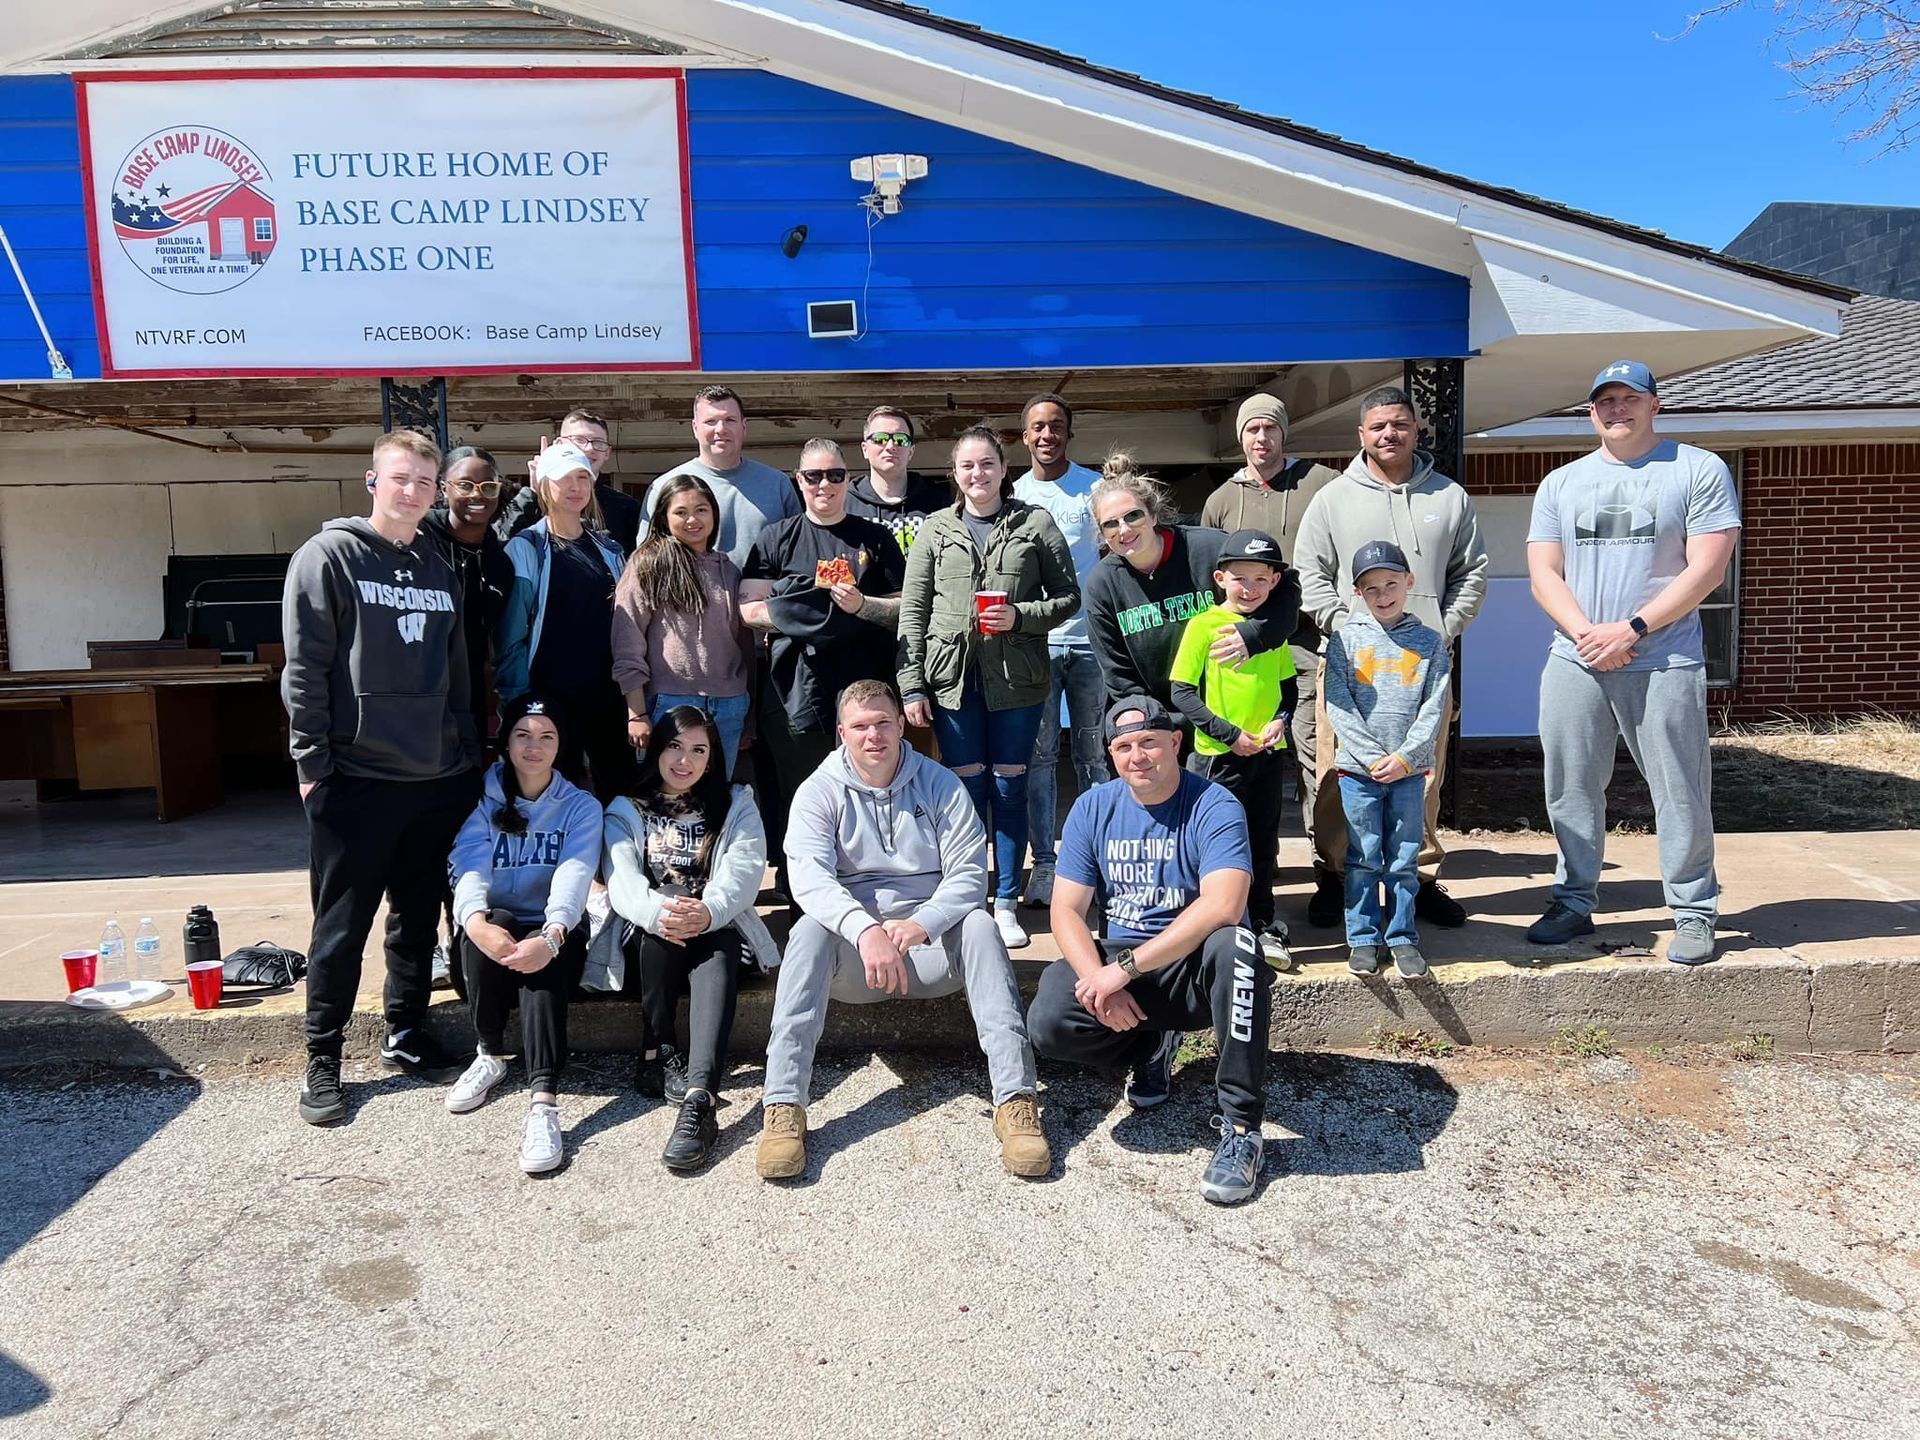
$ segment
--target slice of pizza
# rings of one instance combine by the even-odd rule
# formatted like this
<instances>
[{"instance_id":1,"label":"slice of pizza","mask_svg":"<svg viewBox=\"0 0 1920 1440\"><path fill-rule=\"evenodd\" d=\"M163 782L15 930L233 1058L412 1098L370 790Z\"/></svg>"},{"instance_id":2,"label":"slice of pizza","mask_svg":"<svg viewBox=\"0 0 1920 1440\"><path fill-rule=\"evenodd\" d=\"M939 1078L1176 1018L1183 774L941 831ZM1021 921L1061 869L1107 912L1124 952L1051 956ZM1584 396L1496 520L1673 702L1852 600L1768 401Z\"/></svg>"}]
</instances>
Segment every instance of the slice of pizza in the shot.
<instances>
[{"instance_id":1,"label":"slice of pizza","mask_svg":"<svg viewBox=\"0 0 1920 1440\"><path fill-rule=\"evenodd\" d=\"M839 583L853 584L855 580L854 571L847 557L843 555L817 561L815 583L817 588L830 588Z\"/></svg>"}]
</instances>

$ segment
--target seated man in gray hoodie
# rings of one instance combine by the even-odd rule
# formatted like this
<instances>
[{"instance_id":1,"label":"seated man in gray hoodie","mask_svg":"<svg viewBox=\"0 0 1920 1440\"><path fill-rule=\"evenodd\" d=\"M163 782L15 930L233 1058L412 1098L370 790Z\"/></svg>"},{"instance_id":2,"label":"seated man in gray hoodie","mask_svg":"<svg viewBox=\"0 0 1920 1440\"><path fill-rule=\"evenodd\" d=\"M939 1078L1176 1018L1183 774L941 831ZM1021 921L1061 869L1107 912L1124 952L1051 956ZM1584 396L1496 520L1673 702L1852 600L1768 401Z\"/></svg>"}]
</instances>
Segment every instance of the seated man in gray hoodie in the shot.
<instances>
[{"instance_id":1,"label":"seated man in gray hoodie","mask_svg":"<svg viewBox=\"0 0 1920 1440\"><path fill-rule=\"evenodd\" d=\"M806 1106L814 1053L824 1027L828 1002L873 1003L892 998L931 999L965 989L990 1074L1003 1166L1019 1176L1048 1174L1052 1158L1037 1116L1035 1066L1011 961L992 918L984 909L986 830L957 777L903 744L904 718L900 697L885 680L856 680L837 699L839 746L797 789L784 842L793 897L803 915L790 933L778 982L769 1043L757 1169L762 1178L793 1178L805 1171Z\"/></svg>"}]
</instances>

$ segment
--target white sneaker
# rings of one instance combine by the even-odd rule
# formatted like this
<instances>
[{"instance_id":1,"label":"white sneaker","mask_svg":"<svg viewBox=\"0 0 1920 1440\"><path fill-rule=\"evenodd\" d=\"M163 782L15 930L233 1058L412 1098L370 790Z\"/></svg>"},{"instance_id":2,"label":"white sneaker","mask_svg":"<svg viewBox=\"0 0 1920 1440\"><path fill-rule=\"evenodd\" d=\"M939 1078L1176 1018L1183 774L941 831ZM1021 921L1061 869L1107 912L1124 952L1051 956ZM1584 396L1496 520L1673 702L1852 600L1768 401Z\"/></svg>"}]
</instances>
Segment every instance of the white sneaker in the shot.
<instances>
[{"instance_id":1,"label":"white sneaker","mask_svg":"<svg viewBox=\"0 0 1920 1440\"><path fill-rule=\"evenodd\" d=\"M434 990L444 990L452 987L451 962L447 948L444 944L436 945L432 956L430 988Z\"/></svg>"},{"instance_id":2,"label":"white sneaker","mask_svg":"<svg viewBox=\"0 0 1920 1440\"><path fill-rule=\"evenodd\" d=\"M560 1118L555 1105L536 1102L530 1108L525 1121L520 1149L520 1165L527 1174L537 1174L553 1170L561 1164L564 1156Z\"/></svg>"},{"instance_id":3,"label":"white sneaker","mask_svg":"<svg viewBox=\"0 0 1920 1440\"><path fill-rule=\"evenodd\" d=\"M451 1088L445 1100L447 1111L456 1114L468 1113L478 1108L484 1103L491 1091L508 1072L507 1062L481 1052L472 1062Z\"/></svg>"},{"instance_id":4,"label":"white sneaker","mask_svg":"<svg viewBox=\"0 0 1920 1440\"><path fill-rule=\"evenodd\" d=\"M1030 937L1020 923L1014 901L996 901L993 910L993 918L1004 944L1010 950L1024 947L1030 944Z\"/></svg>"},{"instance_id":5,"label":"white sneaker","mask_svg":"<svg viewBox=\"0 0 1920 1440\"><path fill-rule=\"evenodd\" d=\"M1033 865L1021 903L1028 908L1046 908L1050 906L1055 876L1055 866L1042 862Z\"/></svg>"}]
</instances>

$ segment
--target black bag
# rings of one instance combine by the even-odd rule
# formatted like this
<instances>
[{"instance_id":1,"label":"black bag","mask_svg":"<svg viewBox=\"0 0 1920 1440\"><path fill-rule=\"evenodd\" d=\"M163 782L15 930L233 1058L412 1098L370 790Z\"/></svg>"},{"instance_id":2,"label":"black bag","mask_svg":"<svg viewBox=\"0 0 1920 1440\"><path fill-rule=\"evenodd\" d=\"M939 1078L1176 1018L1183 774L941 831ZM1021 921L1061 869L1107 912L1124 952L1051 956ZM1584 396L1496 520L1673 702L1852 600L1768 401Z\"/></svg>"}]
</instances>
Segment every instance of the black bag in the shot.
<instances>
[{"instance_id":1,"label":"black bag","mask_svg":"<svg viewBox=\"0 0 1920 1440\"><path fill-rule=\"evenodd\" d=\"M285 988L306 975L307 963L304 954L286 949L272 942L260 941L232 952L223 962L223 984L227 989L236 987L266 989Z\"/></svg>"}]
</instances>

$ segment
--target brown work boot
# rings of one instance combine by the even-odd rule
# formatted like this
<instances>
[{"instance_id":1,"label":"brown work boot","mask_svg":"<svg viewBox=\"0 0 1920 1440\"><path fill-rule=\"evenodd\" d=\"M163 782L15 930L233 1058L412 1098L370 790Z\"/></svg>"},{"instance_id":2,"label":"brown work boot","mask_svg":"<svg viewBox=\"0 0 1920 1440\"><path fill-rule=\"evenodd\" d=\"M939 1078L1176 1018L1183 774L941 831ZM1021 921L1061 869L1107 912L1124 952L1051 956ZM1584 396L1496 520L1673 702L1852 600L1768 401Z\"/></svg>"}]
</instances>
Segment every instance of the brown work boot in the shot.
<instances>
[{"instance_id":1,"label":"brown work boot","mask_svg":"<svg viewBox=\"0 0 1920 1440\"><path fill-rule=\"evenodd\" d=\"M1014 1175L1031 1177L1044 1176L1051 1170L1051 1153L1038 1117L1036 1098L1031 1094L1015 1095L995 1108L993 1120L994 1133L1001 1143L1001 1157L1004 1168Z\"/></svg>"},{"instance_id":2,"label":"brown work boot","mask_svg":"<svg viewBox=\"0 0 1920 1440\"><path fill-rule=\"evenodd\" d=\"M805 1141L806 1119L804 1107L787 1102L764 1106L762 1132L757 1149L756 1166L758 1174L765 1179L796 1178L804 1172L806 1161Z\"/></svg>"}]
</instances>

